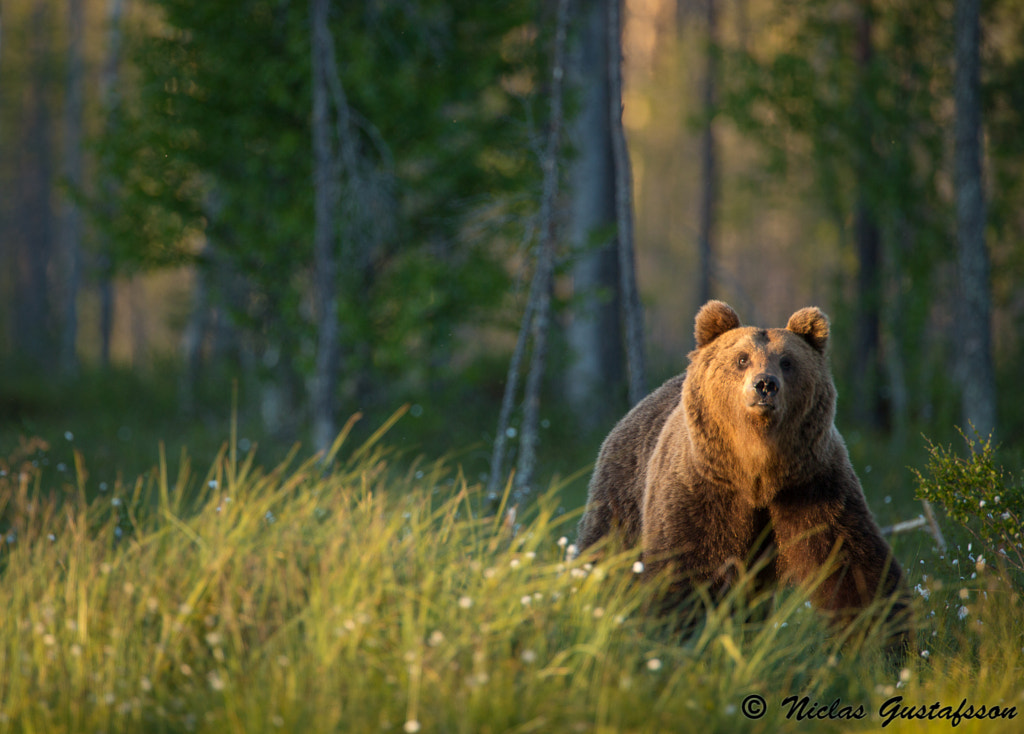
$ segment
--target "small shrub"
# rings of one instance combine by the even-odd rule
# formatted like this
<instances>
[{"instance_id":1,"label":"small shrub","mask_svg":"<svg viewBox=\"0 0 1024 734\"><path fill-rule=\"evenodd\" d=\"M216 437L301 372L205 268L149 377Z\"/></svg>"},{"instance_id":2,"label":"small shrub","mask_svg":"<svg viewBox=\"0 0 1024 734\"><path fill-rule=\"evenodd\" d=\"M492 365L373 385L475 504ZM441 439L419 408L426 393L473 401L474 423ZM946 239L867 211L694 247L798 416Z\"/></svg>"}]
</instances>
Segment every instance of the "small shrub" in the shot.
<instances>
[{"instance_id":1,"label":"small shrub","mask_svg":"<svg viewBox=\"0 0 1024 734\"><path fill-rule=\"evenodd\" d=\"M1024 515L1024 486L1007 475L995 462L995 449L990 438L973 440L960 430L970 453L966 458L956 454L951 447L937 446L927 439L929 458L925 473L915 470L918 498L930 501L943 507L951 519L963 527L998 558L1014 569L1024 572L1024 550L1021 519Z\"/></svg>"}]
</instances>

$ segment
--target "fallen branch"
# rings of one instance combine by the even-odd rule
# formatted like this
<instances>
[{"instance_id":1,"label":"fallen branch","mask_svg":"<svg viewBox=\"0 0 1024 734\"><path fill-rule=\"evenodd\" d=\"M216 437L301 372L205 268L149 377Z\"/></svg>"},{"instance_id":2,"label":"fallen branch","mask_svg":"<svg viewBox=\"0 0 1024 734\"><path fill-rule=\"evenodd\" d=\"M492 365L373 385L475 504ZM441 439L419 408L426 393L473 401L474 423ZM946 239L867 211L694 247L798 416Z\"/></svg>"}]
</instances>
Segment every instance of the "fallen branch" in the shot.
<instances>
[{"instance_id":1,"label":"fallen branch","mask_svg":"<svg viewBox=\"0 0 1024 734\"><path fill-rule=\"evenodd\" d=\"M911 531L920 528L925 527L934 540L940 552L944 552L948 548L930 503L926 500L922 500L924 514L913 519L900 522L879 529L883 536L893 535Z\"/></svg>"}]
</instances>

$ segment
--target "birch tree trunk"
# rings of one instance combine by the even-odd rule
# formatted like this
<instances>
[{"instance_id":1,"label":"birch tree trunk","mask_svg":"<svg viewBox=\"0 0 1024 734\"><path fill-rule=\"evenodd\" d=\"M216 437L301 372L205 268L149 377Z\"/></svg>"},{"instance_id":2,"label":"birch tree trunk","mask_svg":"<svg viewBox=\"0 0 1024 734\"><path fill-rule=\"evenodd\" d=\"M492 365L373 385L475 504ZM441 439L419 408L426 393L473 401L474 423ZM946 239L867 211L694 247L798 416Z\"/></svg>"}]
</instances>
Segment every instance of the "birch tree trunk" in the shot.
<instances>
[{"instance_id":1,"label":"birch tree trunk","mask_svg":"<svg viewBox=\"0 0 1024 734\"><path fill-rule=\"evenodd\" d=\"M536 272L535 304L532 309L531 331L532 353L525 389L522 427L513 500L515 505L524 504L533 492L540 421L540 396L547 354L547 338L550 325L550 308L554 261L555 225L554 209L559 189L559 167L563 119L563 83L565 72L565 49L569 0L558 0L555 24L555 33L550 96L548 135L542 162L543 174L542 197L540 204Z\"/></svg>"},{"instance_id":2,"label":"birch tree trunk","mask_svg":"<svg viewBox=\"0 0 1024 734\"><path fill-rule=\"evenodd\" d=\"M628 381L628 397L630 406L637 405L646 395L646 363L642 305L640 300L635 267L632 184L631 166L622 119L622 22L621 18L622 0L608 0L608 75L610 82L609 102L610 122L615 176L615 191L620 300L625 334L625 345Z\"/></svg>"},{"instance_id":3,"label":"birch tree trunk","mask_svg":"<svg viewBox=\"0 0 1024 734\"><path fill-rule=\"evenodd\" d=\"M961 336L959 373L962 386L962 418L966 427L971 426L985 438L994 430L996 418L995 385L991 341L989 261L985 238L986 206L983 189L979 43L980 31L980 0L956 0L954 17L955 29L955 75L954 79L955 117L955 174L960 317Z\"/></svg>"}]
</instances>

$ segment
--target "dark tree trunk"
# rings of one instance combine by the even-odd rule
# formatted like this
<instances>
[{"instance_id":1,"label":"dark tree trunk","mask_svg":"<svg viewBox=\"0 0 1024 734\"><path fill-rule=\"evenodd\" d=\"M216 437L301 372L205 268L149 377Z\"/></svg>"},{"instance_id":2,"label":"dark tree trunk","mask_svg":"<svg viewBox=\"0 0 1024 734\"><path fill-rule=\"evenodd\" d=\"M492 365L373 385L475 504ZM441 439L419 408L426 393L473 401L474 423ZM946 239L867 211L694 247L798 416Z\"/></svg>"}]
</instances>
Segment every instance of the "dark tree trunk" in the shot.
<instances>
[{"instance_id":1,"label":"dark tree trunk","mask_svg":"<svg viewBox=\"0 0 1024 734\"><path fill-rule=\"evenodd\" d=\"M854 414L860 423L875 429L886 429L889 424L888 410L884 387L884 365L882 357L881 321L882 238L876 210L869 191L870 177L880 169L873 145L873 121L870 77L874 54L872 10L870 0L863 0L857 31L856 59L859 71L859 96L857 113L860 125L858 144L860 161L857 173L859 192L854 215L854 235L858 266L856 285L856 334L853 369L855 401Z\"/></svg>"},{"instance_id":2,"label":"dark tree trunk","mask_svg":"<svg viewBox=\"0 0 1024 734\"><path fill-rule=\"evenodd\" d=\"M121 48L121 21L125 0L109 0L107 21L108 27L108 46L100 77L100 98L106 114L105 126L109 135L111 130L117 126L120 115L120 99L118 89ZM99 242L99 252L94 263L95 275L98 287L100 304L99 334L100 338L100 364L106 370L110 364L114 309L113 279L116 269L108 237ZM108 176L99 183L106 201L107 216L112 217L116 185Z\"/></svg>"},{"instance_id":3,"label":"dark tree trunk","mask_svg":"<svg viewBox=\"0 0 1024 734\"><path fill-rule=\"evenodd\" d=\"M77 299L81 281L82 245L82 216L75 198L79 193L83 184L82 147L84 57L83 59L84 0L69 0L69 19L70 35L68 81L65 103L64 130L64 182L68 190L62 199L60 254L64 263L64 279L61 290L64 299L59 358L60 370L66 374L75 374L78 368L76 347L78 328Z\"/></svg>"},{"instance_id":4,"label":"dark tree trunk","mask_svg":"<svg viewBox=\"0 0 1024 734\"><path fill-rule=\"evenodd\" d=\"M100 313L99 325L100 339L100 361L102 368L106 369L110 367L114 311L113 273L112 261L109 255L103 254L99 258L97 266L99 285Z\"/></svg>"},{"instance_id":5,"label":"dark tree trunk","mask_svg":"<svg viewBox=\"0 0 1024 734\"><path fill-rule=\"evenodd\" d=\"M185 370L181 384L180 399L183 411L190 414L195 411L198 388L203 361L203 348L209 328L211 311L209 300L208 270L212 257L212 249L208 242L199 257L199 262L194 266L195 276L192 292L192 308L182 336L182 347L185 365Z\"/></svg>"},{"instance_id":6,"label":"dark tree trunk","mask_svg":"<svg viewBox=\"0 0 1024 734\"><path fill-rule=\"evenodd\" d=\"M19 154L21 175L20 202L17 214L22 235L17 255L16 278L16 300L14 330L16 352L33 368L48 369L53 363L54 345L52 315L49 298L51 292L47 270L54 253L52 223L54 219L52 206L53 176L51 141L51 117L47 97L50 75L48 67L49 21L46 4L38 4L32 11L30 33L30 69L23 122L23 146Z\"/></svg>"},{"instance_id":7,"label":"dark tree trunk","mask_svg":"<svg viewBox=\"0 0 1024 734\"><path fill-rule=\"evenodd\" d=\"M854 363L856 387L854 391L858 397L854 411L859 422L874 428L883 428L888 424L885 402L882 396L881 351L880 283L881 277L881 235L875 217L866 203L859 201L855 212L854 233L858 265L856 284L857 303L856 314Z\"/></svg>"},{"instance_id":8,"label":"dark tree trunk","mask_svg":"<svg viewBox=\"0 0 1024 734\"><path fill-rule=\"evenodd\" d=\"M989 262L985 239L986 213L982 167L982 126L979 72L980 0L957 0L955 7L955 177L957 222L960 323L961 330L959 371L962 388L962 420L984 437L994 430L996 419L995 385L991 342Z\"/></svg>"},{"instance_id":9,"label":"dark tree trunk","mask_svg":"<svg viewBox=\"0 0 1024 734\"><path fill-rule=\"evenodd\" d=\"M341 171L331 124L329 77L333 58L331 37L328 22L329 0L311 0L311 16L313 100L312 113L314 214L314 295L318 339L313 381L312 404L313 418L313 443L316 450L327 451L335 436L335 388L339 359L337 271Z\"/></svg>"}]
</instances>

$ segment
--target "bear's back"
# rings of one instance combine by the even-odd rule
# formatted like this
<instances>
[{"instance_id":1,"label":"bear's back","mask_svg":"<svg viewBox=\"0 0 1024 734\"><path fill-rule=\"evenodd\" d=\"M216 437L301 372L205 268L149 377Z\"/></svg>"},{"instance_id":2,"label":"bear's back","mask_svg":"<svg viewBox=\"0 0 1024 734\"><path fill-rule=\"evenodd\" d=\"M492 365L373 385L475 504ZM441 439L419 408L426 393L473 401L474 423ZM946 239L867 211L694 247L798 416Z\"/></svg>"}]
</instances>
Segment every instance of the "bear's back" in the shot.
<instances>
[{"instance_id":1,"label":"bear's back","mask_svg":"<svg viewBox=\"0 0 1024 734\"><path fill-rule=\"evenodd\" d=\"M582 550L617 528L625 546L630 547L638 543L641 532L641 518L647 463L656 445L667 418L681 401L685 372L668 380L639 403L618 422L603 442L588 489L587 510L578 526L577 545Z\"/></svg>"}]
</instances>

